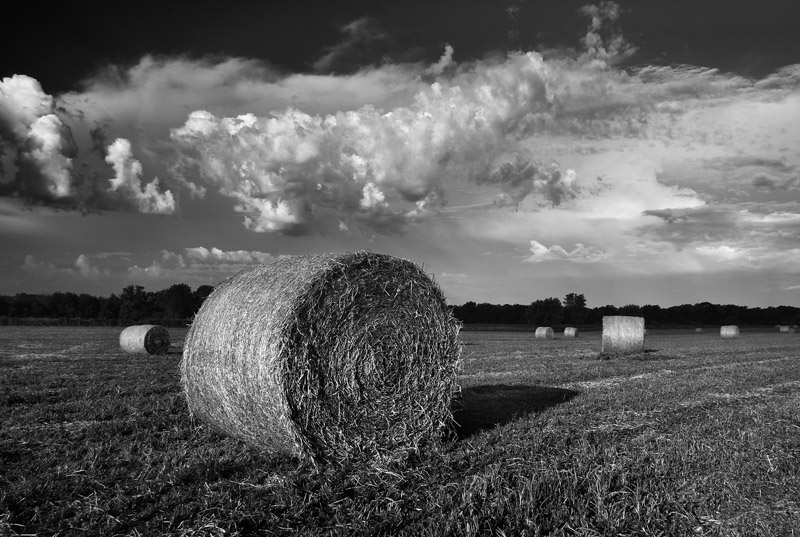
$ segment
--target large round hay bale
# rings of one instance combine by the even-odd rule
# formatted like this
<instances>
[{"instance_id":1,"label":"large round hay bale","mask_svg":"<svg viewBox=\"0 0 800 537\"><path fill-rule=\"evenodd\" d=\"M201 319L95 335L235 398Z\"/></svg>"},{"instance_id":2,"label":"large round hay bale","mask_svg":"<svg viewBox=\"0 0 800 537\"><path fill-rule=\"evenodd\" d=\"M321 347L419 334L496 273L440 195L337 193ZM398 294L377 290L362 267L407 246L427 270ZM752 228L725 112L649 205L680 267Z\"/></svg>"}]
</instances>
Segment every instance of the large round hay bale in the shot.
<instances>
[{"instance_id":1,"label":"large round hay bale","mask_svg":"<svg viewBox=\"0 0 800 537\"><path fill-rule=\"evenodd\" d=\"M732 339L739 338L739 327L736 325L726 325L721 326L720 333L721 338L727 338Z\"/></svg>"},{"instance_id":2,"label":"large round hay bale","mask_svg":"<svg viewBox=\"0 0 800 537\"><path fill-rule=\"evenodd\" d=\"M779 325L778 328L780 333L790 333L790 329L791 329L789 325Z\"/></svg>"},{"instance_id":3,"label":"large round hay bale","mask_svg":"<svg viewBox=\"0 0 800 537\"><path fill-rule=\"evenodd\" d=\"M696 328L695 329L695 333L701 333L703 332L703 328L702 327L698 327Z\"/></svg>"},{"instance_id":4,"label":"large round hay bale","mask_svg":"<svg viewBox=\"0 0 800 537\"><path fill-rule=\"evenodd\" d=\"M204 302L186 336L181 367L183 387L191 414L225 433L268 452L292 454L315 463L342 462L355 459L377 461L398 460L441 438L442 429L452 423L451 399L457 388L455 381L460 355L459 322L453 318L439 286L412 262L381 254L361 252L288 257L241 272L221 283Z\"/></svg>"},{"instance_id":5,"label":"large round hay bale","mask_svg":"<svg viewBox=\"0 0 800 537\"><path fill-rule=\"evenodd\" d=\"M645 321L643 317L629 316L604 316L602 319L602 333L601 354L628 354L632 353L643 352L645 339Z\"/></svg>"},{"instance_id":6,"label":"large round hay bale","mask_svg":"<svg viewBox=\"0 0 800 537\"><path fill-rule=\"evenodd\" d=\"M166 354L170 346L170 335L166 328L156 325L135 325L125 328L120 334L119 340L122 350L128 353L139 354Z\"/></svg>"},{"instance_id":7,"label":"large round hay bale","mask_svg":"<svg viewBox=\"0 0 800 537\"><path fill-rule=\"evenodd\" d=\"M574 327L565 327L563 335L564 338L577 338L578 336L578 329Z\"/></svg>"},{"instance_id":8,"label":"large round hay bale","mask_svg":"<svg viewBox=\"0 0 800 537\"><path fill-rule=\"evenodd\" d=\"M537 327L535 331L535 339L554 339L554 330L550 327Z\"/></svg>"}]
</instances>

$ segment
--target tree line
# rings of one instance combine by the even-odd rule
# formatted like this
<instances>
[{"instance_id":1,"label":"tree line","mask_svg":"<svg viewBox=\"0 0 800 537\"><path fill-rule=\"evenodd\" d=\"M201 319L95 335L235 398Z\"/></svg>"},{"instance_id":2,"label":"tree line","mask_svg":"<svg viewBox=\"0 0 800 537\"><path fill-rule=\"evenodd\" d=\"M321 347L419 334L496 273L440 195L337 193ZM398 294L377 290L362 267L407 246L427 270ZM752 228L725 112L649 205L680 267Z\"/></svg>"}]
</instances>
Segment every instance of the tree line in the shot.
<instances>
[{"instance_id":1,"label":"tree line","mask_svg":"<svg viewBox=\"0 0 800 537\"><path fill-rule=\"evenodd\" d=\"M512 305L468 302L460 306L453 307L454 316L466 324L510 324L536 326L597 326L602 325L602 316L619 315L644 317L647 325L654 327L732 325L800 325L800 308L789 306L769 307L765 308L714 304L707 302L688 304L663 308L657 305L642 305L629 304L619 307L608 305L592 308L587 308L584 294L568 293L563 300L553 297L538 300L526 305L516 304Z\"/></svg>"},{"instance_id":2,"label":"tree line","mask_svg":"<svg viewBox=\"0 0 800 537\"><path fill-rule=\"evenodd\" d=\"M529 304L499 304L468 302L459 306L452 306L453 315L464 324L491 324L539 326L599 326L606 315L627 315L644 317L648 326L754 325L800 324L800 308L785 306L763 308L713 304L706 302L663 308L657 305L638 305L630 304L619 307L611 305L587 308L584 294L569 293L562 299L552 297L536 300ZM185 284L176 284L162 290L151 292L139 285L129 285L118 295L103 297L67 292L58 292L51 294L32 294L20 293L12 296L0 295L0 324L74 324L122 326L145 322L170 326L179 326L188 324L213 289L211 285L201 285L196 290Z\"/></svg>"},{"instance_id":3,"label":"tree line","mask_svg":"<svg viewBox=\"0 0 800 537\"><path fill-rule=\"evenodd\" d=\"M104 297L68 292L58 292L51 294L32 294L20 293L13 296L0 295L0 324L78 324L116 326L126 326L143 322L176 326L187 324L214 288L209 285L202 285L193 290L188 284L176 284L162 290L151 292L139 285L129 285L118 295L114 294Z\"/></svg>"}]
</instances>

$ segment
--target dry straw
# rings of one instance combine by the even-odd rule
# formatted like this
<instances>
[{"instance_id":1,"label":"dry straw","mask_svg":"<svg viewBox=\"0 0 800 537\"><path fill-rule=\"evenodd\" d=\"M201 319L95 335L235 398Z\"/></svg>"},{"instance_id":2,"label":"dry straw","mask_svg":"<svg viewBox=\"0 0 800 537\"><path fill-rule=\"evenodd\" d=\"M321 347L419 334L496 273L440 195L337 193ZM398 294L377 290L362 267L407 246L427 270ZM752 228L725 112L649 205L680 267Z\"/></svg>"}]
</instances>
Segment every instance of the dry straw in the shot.
<instances>
[{"instance_id":1,"label":"dry straw","mask_svg":"<svg viewBox=\"0 0 800 537\"><path fill-rule=\"evenodd\" d=\"M780 333L790 333L790 326L788 325L779 325L778 328Z\"/></svg>"},{"instance_id":2,"label":"dry straw","mask_svg":"<svg viewBox=\"0 0 800 537\"><path fill-rule=\"evenodd\" d=\"M166 354L170 346L170 335L166 328L156 325L136 325L127 327L121 332L119 340L122 350L128 353L141 354Z\"/></svg>"},{"instance_id":3,"label":"dry straw","mask_svg":"<svg viewBox=\"0 0 800 537\"><path fill-rule=\"evenodd\" d=\"M601 319L603 325L601 351L602 354L628 354L632 353L643 352L644 348L645 334L645 321L643 317L627 316L605 316Z\"/></svg>"},{"instance_id":4,"label":"dry straw","mask_svg":"<svg viewBox=\"0 0 800 537\"><path fill-rule=\"evenodd\" d=\"M535 331L535 339L554 339L554 330L550 327L537 327Z\"/></svg>"},{"instance_id":5,"label":"dry straw","mask_svg":"<svg viewBox=\"0 0 800 537\"><path fill-rule=\"evenodd\" d=\"M316 463L339 463L356 460L385 461L398 460L441 438L442 430L452 424L452 397L457 390L456 379L460 350L458 335L461 324L452 317L440 287L412 262L380 254L361 252L288 257L241 272L221 283L205 301L187 334L181 366L182 382L190 411L195 417L248 444L270 452L292 454Z\"/></svg>"},{"instance_id":6,"label":"dry straw","mask_svg":"<svg viewBox=\"0 0 800 537\"><path fill-rule=\"evenodd\" d=\"M695 333L701 333L703 332L703 328L699 327L698 327L696 328L695 329Z\"/></svg>"},{"instance_id":7,"label":"dry straw","mask_svg":"<svg viewBox=\"0 0 800 537\"><path fill-rule=\"evenodd\" d=\"M739 327L736 325L726 325L721 326L720 333L721 338L728 338L733 339L739 337Z\"/></svg>"},{"instance_id":8,"label":"dry straw","mask_svg":"<svg viewBox=\"0 0 800 537\"><path fill-rule=\"evenodd\" d=\"M566 338L577 338L578 336L578 329L574 327L566 327L564 330L563 337Z\"/></svg>"}]
</instances>

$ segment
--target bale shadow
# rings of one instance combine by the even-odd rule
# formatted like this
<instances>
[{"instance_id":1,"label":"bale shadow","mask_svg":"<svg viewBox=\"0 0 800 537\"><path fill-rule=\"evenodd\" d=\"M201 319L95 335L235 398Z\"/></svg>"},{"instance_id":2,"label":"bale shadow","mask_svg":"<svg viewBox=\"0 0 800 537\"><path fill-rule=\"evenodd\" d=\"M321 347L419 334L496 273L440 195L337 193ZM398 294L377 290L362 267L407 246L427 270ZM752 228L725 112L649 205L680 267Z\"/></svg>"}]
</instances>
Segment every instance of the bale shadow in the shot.
<instances>
[{"instance_id":1,"label":"bale shadow","mask_svg":"<svg viewBox=\"0 0 800 537\"><path fill-rule=\"evenodd\" d=\"M458 439L464 439L483 430L507 423L526 415L543 411L551 407L568 401L580 393L574 390L540 386L512 385L483 385L463 389L460 397L454 405L454 416L456 423L454 431Z\"/></svg>"}]
</instances>

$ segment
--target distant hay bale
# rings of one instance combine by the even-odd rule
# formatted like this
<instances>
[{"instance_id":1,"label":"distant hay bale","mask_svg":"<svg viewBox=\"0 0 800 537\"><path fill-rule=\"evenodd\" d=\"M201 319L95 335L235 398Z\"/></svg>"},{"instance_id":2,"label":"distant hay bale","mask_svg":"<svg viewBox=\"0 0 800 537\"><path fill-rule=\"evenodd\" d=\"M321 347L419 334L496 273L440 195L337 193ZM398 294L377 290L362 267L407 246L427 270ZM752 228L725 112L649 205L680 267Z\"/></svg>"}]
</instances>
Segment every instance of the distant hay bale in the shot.
<instances>
[{"instance_id":1,"label":"distant hay bale","mask_svg":"<svg viewBox=\"0 0 800 537\"><path fill-rule=\"evenodd\" d=\"M119 340L122 350L128 353L139 354L166 354L170 346L170 335L166 328L156 325L136 325L125 328L120 335Z\"/></svg>"},{"instance_id":2,"label":"distant hay bale","mask_svg":"<svg viewBox=\"0 0 800 537\"><path fill-rule=\"evenodd\" d=\"M550 327L537 327L535 331L535 339L554 339L554 330Z\"/></svg>"},{"instance_id":3,"label":"distant hay bale","mask_svg":"<svg viewBox=\"0 0 800 537\"><path fill-rule=\"evenodd\" d=\"M292 454L315 463L340 463L350 460L381 461L398 460L441 438L442 429L452 424L452 395L457 391L456 376L460 355L459 322L453 318L440 287L414 263L386 255L360 252L288 257L241 272L218 285L199 310L186 337L181 368L183 389L192 415L225 433L268 452Z\"/></svg>"},{"instance_id":4,"label":"distant hay bale","mask_svg":"<svg viewBox=\"0 0 800 537\"><path fill-rule=\"evenodd\" d=\"M725 325L721 326L720 333L720 337L725 338L732 339L739 338L739 327L736 325Z\"/></svg>"},{"instance_id":5,"label":"distant hay bale","mask_svg":"<svg viewBox=\"0 0 800 537\"><path fill-rule=\"evenodd\" d=\"M628 354L632 353L643 352L644 348L645 334L645 321L643 317L627 316L605 316L601 319L603 324L602 335L601 354Z\"/></svg>"},{"instance_id":6,"label":"distant hay bale","mask_svg":"<svg viewBox=\"0 0 800 537\"><path fill-rule=\"evenodd\" d=\"M778 328L780 333L789 333L790 331L790 326L788 325L779 325Z\"/></svg>"},{"instance_id":7,"label":"distant hay bale","mask_svg":"<svg viewBox=\"0 0 800 537\"><path fill-rule=\"evenodd\" d=\"M695 333L701 333L703 332L703 328L699 327L698 327L696 328L695 329Z\"/></svg>"},{"instance_id":8,"label":"distant hay bale","mask_svg":"<svg viewBox=\"0 0 800 537\"><path fill-rule=\"evenodd\" d=\"M578 336L578 329L574 327L565 327L563 335L564 338L577 338Z\"/></svg>"}]
</instances>

